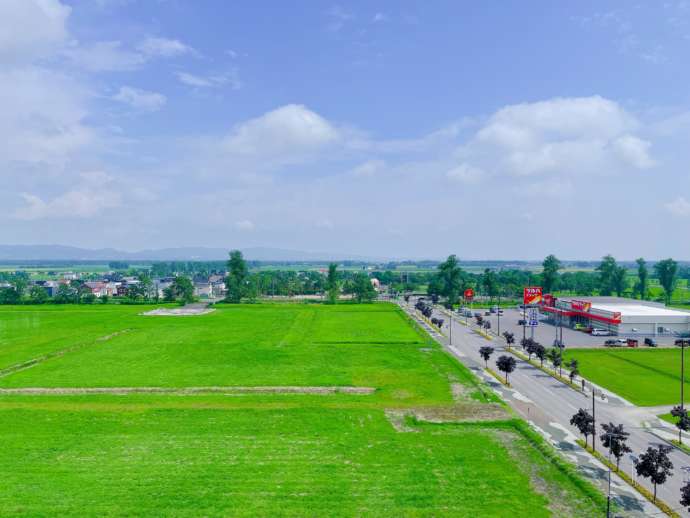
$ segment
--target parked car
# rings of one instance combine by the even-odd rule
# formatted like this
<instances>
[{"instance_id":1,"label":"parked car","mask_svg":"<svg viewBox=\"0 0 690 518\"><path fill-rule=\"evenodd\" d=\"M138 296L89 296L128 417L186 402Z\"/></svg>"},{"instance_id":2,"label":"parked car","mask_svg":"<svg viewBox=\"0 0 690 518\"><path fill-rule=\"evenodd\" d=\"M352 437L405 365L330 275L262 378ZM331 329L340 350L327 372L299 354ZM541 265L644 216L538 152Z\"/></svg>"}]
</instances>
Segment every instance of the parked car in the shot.
<instances>
[{"instance_id":1,"label":"parked car","mask_svg":"<svg viewBox=\"0 0 690 518\"><path fill-rule=\"evenodd\" d=\"M609 339L604 342L604 344L605 346L610 347L615 347L620 345L617 339Z\"/></svg>"},{"instance_id":2,"label":"parked car","mask_svg":"<svg viewBox=\"0 0 690 518\"><path fill-rule=\"evenodd\" d=\"M604 329L594 328L591 331L591 335L594 336L609 336L611 335L610 331Z\"/></svg>"},{"instance_id":3,"label":"parked car","mask_svg":"<svg viewBox=\"0 0 690 518\"><path fill-rule=\"evenodd\" d=\"M490 316L491 314L491 312L489 311L485 311L484 316Z\"/></svg>"},{"instance_id":4,"label":"parked car","mask_svg":"<svg viewBox=\"0 0 690 518\"><path fill-rule=\"evenodd\" d=\"M633 339L629 338L628 340L627 338L627 346L630 347L638 347L639 345L639 343L637 339Z\"/></svg>"},{"instance_id":5,"label":"parked car","mask_svg":"<svg viewBox=\"0 0 690 518\"><path fill-rule=\"evenodd\" d=\"M676 339L674 343L677 346L689 346L690 344L690 340L686 339Z\"/></svg>"},{"instance_id":6,"label":"parked car","mask_svg":"<svg viewBox=\"0 0 690 518\"><path fill-rule=\"evenodd\" d=\"M519 319L518 321L518 325L521 326L525 326L527 323L528 322L524 319Z\"/></svg>"},{"instance_id":7,"label":"parked car","mask_svg":"<svg viewBox=\"0 0 690 518\"><path fill-rule=\"evenodd\" d=\"M657 347L658 344L657 344L656 340L655 340L651 338L645 338L644 340L644 344L650 347Z\"/></svg>"},{"instance_id":8,"label":"parked car","mask_svg":"<svg viewBox=\"0 0 690 518\"><path fill-rule=\"evenodd\" d=\"M482 316L480 312L475 312L473 316L476 317Z\"/></svg>"},{"instance_id":9,"label":"parked car","mask_svg":"<svg viewBox=\"0 0 690 518\"><path fill-rule=\"evenodd\" d=\"M585 330L585 326L583 324L577 323L574 325L574 329L577 330Z\"/></svg>"}]
</instances>

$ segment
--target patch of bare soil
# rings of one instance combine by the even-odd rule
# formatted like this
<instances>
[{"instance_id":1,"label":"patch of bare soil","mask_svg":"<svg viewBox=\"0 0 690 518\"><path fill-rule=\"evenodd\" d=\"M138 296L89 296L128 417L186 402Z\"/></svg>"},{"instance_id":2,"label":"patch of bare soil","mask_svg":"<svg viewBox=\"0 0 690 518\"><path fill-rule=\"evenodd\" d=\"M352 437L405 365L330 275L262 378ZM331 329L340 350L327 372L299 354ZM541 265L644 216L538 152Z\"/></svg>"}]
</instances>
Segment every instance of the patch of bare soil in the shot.
<instances>
[{"instance_id":1,"label":"patch of bare soil","mask_svg":"<svg viewBox=\"0 0 690 518\"><path fill-rule=\"evenodd\" d=\"M499 404L491 403L457 403L451 406L429 407L421 407L405 409L387 409L385 413L388 419L396 430L404 432L416 431L405 423L407 417L412 417L419 421L434 423L455 423L502 420L510 417L506 410Z\"/></svg>"},{"instance_id":2,"label":"patch of bare soil","mask_svg":"<svg viewBox=\"0 0 690 518\"><path fill-rule=\"evenodd\" d=\"M214 312L216 309L205 307L181 307L179 308L160 308L142 313L143 316L193 316L206 314Z\"/></svg>"},{"instance_id":3,"label":"patch of bare soil","mask_svg":"<svg viewBox=\"0 0 690 518\"><path fill-rule=\"evenodd\" d=\"M0 395L73 395L106 394L122 395L133 394L164 394L183 395L206 394L312 394L327 395L339 393L357 395L369 395L375 392L375 388L367 387L335 386L315 386L310 387L290 386L261 386L255 387L212 386L208 387L187 387L183 388L169 387L75 387L53 388L34 387L18 388L8 388L0 389Z\"/></svg>"}]
</instances>

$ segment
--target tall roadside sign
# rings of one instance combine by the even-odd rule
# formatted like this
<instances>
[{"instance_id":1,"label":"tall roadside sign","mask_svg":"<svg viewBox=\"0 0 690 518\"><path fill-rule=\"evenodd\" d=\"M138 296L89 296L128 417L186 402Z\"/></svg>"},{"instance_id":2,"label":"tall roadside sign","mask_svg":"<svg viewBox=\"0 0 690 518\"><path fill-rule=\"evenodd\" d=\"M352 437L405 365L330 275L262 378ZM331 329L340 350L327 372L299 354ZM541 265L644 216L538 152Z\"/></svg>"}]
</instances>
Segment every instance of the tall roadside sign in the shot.
<instances>
[{"instance_id":1,"label":"tall roadside sign","mask_svg":"<svg viewBox=\"0 0 690 518\"><path fill-rule=\"evenodd\" d=\"M528 306L531 305L536 305L541 303L543 299L543 291L542 287L531 286L533 287L525 287L523 291L523 304Z\"/></svg>"},{"instance_id":2,"label":"tall roadside sign","mask_svg":"<svg viewBox=\"0 0 690 518\"><path fill-rule=\"evenodd\" d=\"M523 340L525 336L526 325L531 327L531 337L534 338L534 327L538 325L538 311L536 307L531 307L542 303L543 297L543 289L539 286L533 286L529 287L525 287L523 291ZM529 319L527 313L527 308L530 307L529 312Z\"/></svg>"}]
</instances>

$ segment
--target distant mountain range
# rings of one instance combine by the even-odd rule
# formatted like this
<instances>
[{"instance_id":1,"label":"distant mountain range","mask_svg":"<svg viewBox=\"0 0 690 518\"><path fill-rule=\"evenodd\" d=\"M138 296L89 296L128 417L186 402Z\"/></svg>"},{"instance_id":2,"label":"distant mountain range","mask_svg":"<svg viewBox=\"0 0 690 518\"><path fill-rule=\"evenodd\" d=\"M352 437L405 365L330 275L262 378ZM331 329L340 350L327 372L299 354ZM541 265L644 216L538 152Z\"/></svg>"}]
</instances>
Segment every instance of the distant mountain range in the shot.
<instances>
[{"instance_id":1,"label":"distant mountain range","mask_svg":"<svg viewBox=\"0 0 690 518\"><path fill-rule=\"evenodd\" d=\"M192 247L186 247L144 250L135 252L127 252L111 248L97 249L88 249L70 246L54 245L0 245L0 261L109 261L113 260L128 261L142 261L146 260L169 261L175 260L192 261L211 261L227 259L229 250L224 248ZM292 262L305 261L347 260L364 261L377 261L386 259L352 255L302 251L263 247L250 247L242 250L245 259L257 261L288 261Z\"/></svg>"}]
</instances>

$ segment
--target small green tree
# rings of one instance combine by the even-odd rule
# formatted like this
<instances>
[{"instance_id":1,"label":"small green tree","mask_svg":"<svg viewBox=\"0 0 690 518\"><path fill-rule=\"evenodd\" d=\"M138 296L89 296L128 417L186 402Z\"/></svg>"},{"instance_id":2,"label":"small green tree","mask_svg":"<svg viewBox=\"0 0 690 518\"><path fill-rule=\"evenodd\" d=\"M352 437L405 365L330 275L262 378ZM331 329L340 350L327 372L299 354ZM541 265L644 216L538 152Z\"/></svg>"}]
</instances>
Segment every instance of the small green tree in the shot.
<instances>
[{"instance_id":1,"label":"small green tree","mask_svg":"<svg viewBox=\"0 0 690 518\"><path fill-rule=\"evenodd\" d=\"M337 263L330 263L328 269L326 284L327 295L329 304L336 304L339 296L340 290L337 268Z\"/></svg>"},{"instance_id":2,"label":"small green tree","mask_svg":"<svg viewBox=\"0 0 690 518\"><path fill-rule=\"evenodd\" d=\"M594 436L595 433L594 420L593 416L586 410L581 408L571 417L570 424L576 427L581 434L585 437L585 444L587 444L587 440L590 435Z\"/></svg>"},{"instance_id":3,"label":"small green tree","mask_svg":"<svg viewBox=\"0 0 690 518\"><path fill-rule=\"evenodd\" d=\"M496 363L497 367L500 371L505 373L505 380L508 384L508 375L515 370L516 366L516 361L514 357L506 355L502 355L497 359Z\"/></svg>"},{"instance_id":4,"label":"small green tree","mask_svg":"<svg viewBox=\"0 0 690 518\"><path fill-rule=\"evenodd\" d=\"M670 304L673 291L675 286L678 267L677 262L670 258L657 262L654 266L655 272L664 290L666 305Z\"/></svg>"},{"instance_id":5,"label":"small green tree","mask_svg":"<svg viewBox=\"0 0 690 518\"><path fill-rule=\"evenodd\" d=\"M359 303L370 303L376 298L377 294L368 276L363 273L358 273L354 275L353 280L352 291L356 301Z\"/></svg>"},{"instance_id":6,"label":"small green tree","mask_svg":"<svg viewBox=\"0 0 690 518\"><path fill-rule=\"evenodd\" d=\"M194 301L194 290L193 285L190 279L184 276L176 276L173 281L172 285L170 287L175 300L183 305Z\"/></svg>"},{"instance_id":7,"label":"small green tree","mask_svg":"<svg viewBox=\"0 0 690 518\"><path fill-rule=\"evenodd\" d=\"M485 367L489 368L488 367L488 361L493 353L494 353L494 349L492 347L488 346L482 346L478 351L480 355L485 361Z\"/></svg>"},{"instance_id":8,"label":"small green tree","mask_svg":"<svg viewBox=\"0 0 690 518\"><path fill-rule=\"evenodd\" d=\"M43 304L49 300L49 296L45 288L39 285L35 285L30 288L29 293L29 299L31 303L36 304Z\"/></svg>"},{"instance_id":9,"label":"small green tree","mask_svg":"<svg viewBox=\"0 0 690 518\"><path fill-rule=\"evenodd\" d=\"M558 279L558 272L562 267L561 263L555 255L551 254L546 257L543 262L542 281L543 288L546 293L551 293L556 286Z\"/></svg>"},{"instance_id":10,"label":"small green tree","mask_svg":"<svg viewBox=\"0 0 690 518\"><path fill-rule=\"evenodd\" d=\"M648 447L645 453L640 454L638 463L636 465L636 471L638 475L645 478L649 478L653 485L653 501L656 502L657 489L657 485L664 484L669 476L672 475L673 464L667 454L672 450L671 446L660 445L657 447Z\"/></svg>"},{"instance_id":11,"label":"small green tree","mask_svg":"<svg viewBox=\"0 0 690 518\"><path fill-rule=\"evenodd\" d=\"M229 259L227 263L228 273L226 280L226 286L227 292L226 301L233 303L240 303L242 299L247 293L247 285L248 269L241 251L237 250L232 250L229 255Z\"/></svg>"},{"instance_id":12,"label":"small green tree","mask_svg":"<svg viewBox=\"0 0 690 518\"><path fill-rule=\"evenodd\" d=\"M648 290L648 276L649 274L646 262L643 258L638 258L636 262L638 266L637 273L638 277L638 281L637 290L641 299L644 300L647 298Z\"/></svg>"},{"instance_id":13,"label":"small green tree","mask_svg":"<svg viewBox=\"0 0 690 518\"><path fill-rule=\"evenodd\" d=\"M617 425L613 423L605 423L601 425L604 432L600 436L602 444L605 448L609 449L616 459L616 467L619 468L620 460L624 454L632 451L626 442L630 434L624 430L623 424Z\"/></svg>"}]
</instances>

